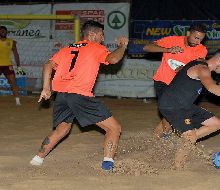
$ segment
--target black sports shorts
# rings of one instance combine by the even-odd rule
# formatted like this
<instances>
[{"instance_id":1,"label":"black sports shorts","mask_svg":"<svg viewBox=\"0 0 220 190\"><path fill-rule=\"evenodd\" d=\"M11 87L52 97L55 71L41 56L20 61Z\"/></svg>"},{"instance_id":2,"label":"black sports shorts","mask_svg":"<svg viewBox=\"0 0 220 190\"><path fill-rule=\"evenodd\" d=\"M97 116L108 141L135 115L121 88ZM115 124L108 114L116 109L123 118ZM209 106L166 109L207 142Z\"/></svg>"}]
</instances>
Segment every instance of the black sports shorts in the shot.
<instances>
[{"instance_id":1,"label":"black sports shorts","mask_svg":"<svg viewBox=\"0 0 220 190\"><path fill-rule=\"evenodd\" d=\"M0 76L2 73L6 76L7 75L15 75L15 73L13 67L14 66L0 66Z\"/></svg>"},{"instance_id":2,"label":"black sports shorts","mask_svg":"<svg viewBox=\"0 0 220 190\"><path fill-rule=\"evenodd\" d=\"M82 127L89 125L95 124L97 123L105 120L112 116L110 112L102 102L94 97L89 97L77 94L71 93L60 93L58 92L54 103L53 118L53 128L55 129L59 124L63 122L68 123L73 123L73 120L76 119Z\"/></svg>"},{"instance_id":3,"label":"black sports shorts","mask_svg":"<svg viewBox=\"0 0 220 190\"><path fill-rule=\"evenodd\" d=\"M159 81L154 81L154 86L157 98L160 99L160 98L162 95L162 94L168 85L166 83Z\"/></svg>"},{"instance_id":4,"label":"black sports shorts","mask_svg":"<svg viewBox=\"0 0 220 190\"><path fill-rule=\"evenodd\" d=\"M202 125L201 123L208 119L209 119L215 115L203 108L199 107L195 105L190 106L192 107L185 108L161 109L159 109L161 113L169 122L177 133L181 133L186 132L186 131L200 128Z\"/></svg>"}]
</instances>

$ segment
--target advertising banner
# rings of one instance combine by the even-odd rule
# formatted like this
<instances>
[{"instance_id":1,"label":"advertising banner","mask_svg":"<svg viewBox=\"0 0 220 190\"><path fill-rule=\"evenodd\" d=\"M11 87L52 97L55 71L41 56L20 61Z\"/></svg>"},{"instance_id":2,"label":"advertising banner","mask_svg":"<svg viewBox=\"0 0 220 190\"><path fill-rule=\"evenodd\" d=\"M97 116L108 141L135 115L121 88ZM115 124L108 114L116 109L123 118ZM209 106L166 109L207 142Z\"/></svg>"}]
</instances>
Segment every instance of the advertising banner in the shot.
<instances>
[{"instance_id":1,"label":"advertising banner","mask_svg":"<svg viewBox=\"0 0 220 190\"><path fill-rule=\"evenodd\" d=\"M152 78L156 71L161 61L149 61L142 59L125 59L124 61L118 64L106 66L102 67L95 87L95 91L96 95L103 96L103 95L123 97L133 97L142 98L151 97L155 97L154 87Z\"/></svg>"},{"instance_id":2,"label":"advertising banner","mask_svg":"<svg viewBox=\"0 0 220 190\"><path fill-rule=\"evenodd\" d=\"M22 84L22 86L18 86L24 90L24 88L33 91L38 91L41 89L42 83L41 85L42 66L48 59L52 53L51 49L50 32L50 20L19 20L13 19L15 20L0 20L0 25L6 26L8 30L8 38L11 38L17 42L17 48L19 53L21 66L26 72L25 79L17 76L17 81L26 80ZM8 15L13 14L21 15L28 14L26 15L43 14L50 14L51 9L51 5L47 4L42 4L36 5L24 5L4 6L0 6L0 10L1 14ZM3 79L0 80L4 83ZM6 91L5 93L11 93ZM13 54L12 59L13 61Z\"/></svg>"},{"instance_id":3,"label":"advertising banner","mask_svg":"<svg viewBox=\"0 0 220 190\"><path fill-rule=\"evenodd\" d=\"M147 42L156 40L166 36L177 35L179 36L186 35L186 32L190 26L194 23L201 23L206 25L208 30L204 41L204 45L207 47L209 55L213 54L216 50L220 48L220 21L218 20L193 21L180 21L182 20L174 21L167 20L149 21L145 21L135 20L131 22L130 31L130 41L128 51L128 56L131 58L145 58L147 54L147 53L143 51L143 47Z\"/></svg>"},{"instance_id":4,"label":"advertising banner","mask_svg":"<svg viewBox=\"0 0 220 190\"><path fill-rule=\"evenodd\" d=\"M129 19L129 11L130 7L129 3L75 3L71 4L55 4L53 10L54 14L61 15L70 15L70 14L79 16L81 24L82 25L85 21L90 20L94 20L104 24L105 28L105 44L111 51L116 48L116 44L115 39L120 36L128 36ZM54 39L56 40L56 44L60 44L60 46L64 46L69 44L73 42L74 25L73 21L55 21L54 28Z\"/></svg>"},{"instance_id":5,"label":"advertising banner","mask_svg":"<svg viewBox=\"0 0 220 190\"><path fill-rule=\"evenodd\" d=\"M0 75L0 95L11 95L13 94L11 90L10 86L6 78L5 77L1 77ZM17 75L16 78L16 85L18 86L19 90L19 94L22 95L27 95L26 82L26 77L24 76Z\"/></svg>"},{"instance_id":6,"label":"advertising banner","mask_svg":"<svg viewBox=\"0 0 220 190\"><path fill-rule=\"evenodd\" d=\"M40 20L0 20L0 24L6 26L9 31L8 37L17 41L17 46L21 61L21 65L25 70L27 74L24 78L17 76L18 86L26 93L28 91L40 93L42 86L42 71L43 65L47 62L51 55L57 51L62 47L74 42L74 21L70 21L64 20L60 21ZM1 14L49 14L66 15L73 14L79 16L82 25L87 20L92 19L103 23L105 27L105 44L110 51L112 51L117 47L115 39L120 36L128 36L129 16L130 5L127 3L71 3L67 4L58 4L52 5L48 4L30 5L0 6ZM95 96L110 96L133 97L155 97L154 93L152 77L160 62L134 59L130 60L125 57L123 61L115 65L101 67L101 70L94 90ZM2 88L3 86L9 91L9 86L4 76L1 76L1 92L6 93Z\"/></svg>"},{"instance_id":7,"label":"advertising banner","mask_svg":"<svg viewBox=\"0 0 220 190\"><path fill-rule=\"evenodd\" d=\"M127 3L84 3L75 3L73 4L56 4L54 7L54 14L61 15L68 15L70 14L79 16L81 25L88 20L94 20L104 24L105 30L105 39L104 43L110 51L115 50L117 46L116 42L116 38L120 36L128 36L129 17L129 13L130 5ZM146 85L150 85L148 82L144 83L143 81L149 81L146 76L140 76L144 73L141 74L141 63L137 66L133 65L125 58L122 62L113 66L102 66L94 91L95 96L103 96L105 95L114 96L131 97L146 96L147 92L141 87L143 86L146 90ZM74 23L69 21L56 21L54 25L54 38L57 42L54 44L59 44L61 47L73 42Z\"/></svg>"}]
</instances>

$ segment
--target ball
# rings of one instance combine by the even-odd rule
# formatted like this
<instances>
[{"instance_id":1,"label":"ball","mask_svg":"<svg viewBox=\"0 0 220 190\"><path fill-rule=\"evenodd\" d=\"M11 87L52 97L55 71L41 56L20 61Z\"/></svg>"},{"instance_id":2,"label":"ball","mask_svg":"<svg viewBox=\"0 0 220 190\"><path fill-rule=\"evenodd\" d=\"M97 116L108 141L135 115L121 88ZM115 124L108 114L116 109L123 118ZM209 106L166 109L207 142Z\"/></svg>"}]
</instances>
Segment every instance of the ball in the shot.
<instances>
[{"instance_id":1,"label":"ball","mask_svg":"<svg viewBox=\"0 0 220 190\"><path fill-rule=\"evenodd\" d=\"M220 169L220 152L216 152L213 156L212 158L213 164L215 168Z\"/></svg>"}]
</instances>

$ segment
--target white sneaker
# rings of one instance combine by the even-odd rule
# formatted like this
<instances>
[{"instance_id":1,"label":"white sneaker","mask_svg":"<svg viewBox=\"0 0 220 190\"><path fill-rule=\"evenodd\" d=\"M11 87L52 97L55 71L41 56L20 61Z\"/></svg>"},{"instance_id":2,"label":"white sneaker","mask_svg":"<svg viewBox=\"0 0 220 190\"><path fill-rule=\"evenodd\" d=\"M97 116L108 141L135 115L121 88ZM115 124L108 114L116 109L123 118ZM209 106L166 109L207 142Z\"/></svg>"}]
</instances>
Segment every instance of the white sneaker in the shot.
<instances>
[{"instance_id":1,"label":"white sneaker","mask_svg":"<svg viewBox=\"0 0 220 190\"><path fill-rule=\"evenodd\" d=\"M21 106L21 103L16 103L16 106Z\"/></svg>"},{"instance_id":2,"label":"white sneaker","mask_svg":"<svg viewBox=\"0 0 220 190\"><path fill-rule=\"evenodd\" d=\"M36 155L37 156L34 156L30 162L31 165L36 166L41 166L43 164L44 158L42 158Z\"/></svg>"},{"instance_id":3,"label":"white sneaker","mask_svg":"<svg viewBox=\"0 0 220 190\"><path fill-rule=\"evenodd\" d=\"M21 106L20 99L21 98L17 97L15 98L16 104L17 106Z\"/></svg>"}]
</instances>

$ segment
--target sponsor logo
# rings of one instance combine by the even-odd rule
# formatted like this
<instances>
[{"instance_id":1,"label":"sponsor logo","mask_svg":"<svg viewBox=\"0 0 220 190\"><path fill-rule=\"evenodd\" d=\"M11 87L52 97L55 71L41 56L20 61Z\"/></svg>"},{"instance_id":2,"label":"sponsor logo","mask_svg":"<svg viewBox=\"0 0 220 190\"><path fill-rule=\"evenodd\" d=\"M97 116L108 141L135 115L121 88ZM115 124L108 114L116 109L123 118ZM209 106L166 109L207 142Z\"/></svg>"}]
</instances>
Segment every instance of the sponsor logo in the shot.
<instances>
[{"instance_id":1,"label":"sponsor logo","mask_svg":"<svg viewBox=\"0 0 220 190\"><path fill-rule=\"evenodd\" d=\"M185 64L179 61L171 59L168 60L168 65L170 66L172 70L175 70L180 67L185 65Z\"/></svg>"},{"instance_id":2,"label":"sponsor logo","mask_svg":"<svg viewBox=\"0 0 220 190\"><path fill-rule=\"evenodd\" d=\"M17 37L34 38L45 38L45 36L41 34L42 30L40 27L36 27L33 25L31 25L32 20L16 20L18 21L10 20L2 20L4 21L0 21L0 25L6 26L8 30L8 36L11 37Z\"/></svg>"},{"instance_id":3,"label":"sponsor logo","mask_svg":"<svg viewBox=\"0 0 220 190\"><path fill-rule=\"evenodd\" d=\"M118 29L122 28L125 24L126 22L126 18L124 14L125 13L123 13L119 11L114 11L112 12L108 15L107 20L109 27L111 27L113 29Z\"/></svg>"},{"instance_id":4,"label":"sponsor logo","mask_svg":"<svg viewBox=\"0 0 220 190\"><path fill-rule=\"evenodd\" d=\"M188 118L184 120L184 121L186 125L190 125L191 124L191 120Z\"/></svg>"},{"instance_id":5,"label":"sponsor logo","mask_svg":"<svg viewBox=\"0 0 220 190\"><path fill-rule=\"evenodd\" d=\"M202 88L201 88L197 91L199 95L200 93L201 95L202 89Z\"/></svg>"},{"instance_id":6,"label":"sponsor logo","mask_svg":"<svg viewBox=\"0 0 220 190\"><path fill-rule=\"evenodd\" d=\"M9 30L12 29L23 29L27 27L31 22L31 20L16 20L18 21L12 20L1 20L0 23L0 25L2 25L6 26Z\"/></svg>"}]
</instances>

